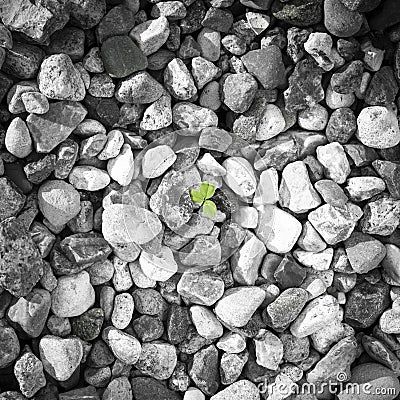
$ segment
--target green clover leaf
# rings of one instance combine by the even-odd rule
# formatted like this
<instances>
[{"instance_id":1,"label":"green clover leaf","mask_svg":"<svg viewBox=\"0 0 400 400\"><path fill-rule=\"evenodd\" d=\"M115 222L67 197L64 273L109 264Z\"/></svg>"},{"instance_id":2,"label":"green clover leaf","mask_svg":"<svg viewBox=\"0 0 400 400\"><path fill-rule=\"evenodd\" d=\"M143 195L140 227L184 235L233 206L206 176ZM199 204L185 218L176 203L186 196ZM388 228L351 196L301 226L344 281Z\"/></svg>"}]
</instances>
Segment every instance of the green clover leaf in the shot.
<instances>
[{"instance_id":1,"label":"green clover leaf","mask_svg":"<svg viewBox=\"0 0 400 400\"><path fill-rule=\"evenodd\" d=\"M203 211L205 215L211 218L212 218L216 215L217 209L217 208L214 202L210 200L206 200L203 205Z\"/></svg>"},{"instance_id":2,"label":"green clover leaf","mask_svg":"<svg viewBox=\"0 0 400 400\"><path fill-rule=\"evenodd\" d=\"M209 199L213 196L215 192L215 188L211 183L207 182L203 182L200 186L200 192L204 199Z\"/></svg>"},{"instance_id":3,"label":"green clover leaf","mask_svg":"<svg viewBox=\"0 0 400 400\"><path fill-rule=\"evenodd\" d=\"M191 198L194 203L202 204L205 199L204 198L204 197L199 191L195 190L191 190L190 193Z\"/></svg>"}]
</instances>

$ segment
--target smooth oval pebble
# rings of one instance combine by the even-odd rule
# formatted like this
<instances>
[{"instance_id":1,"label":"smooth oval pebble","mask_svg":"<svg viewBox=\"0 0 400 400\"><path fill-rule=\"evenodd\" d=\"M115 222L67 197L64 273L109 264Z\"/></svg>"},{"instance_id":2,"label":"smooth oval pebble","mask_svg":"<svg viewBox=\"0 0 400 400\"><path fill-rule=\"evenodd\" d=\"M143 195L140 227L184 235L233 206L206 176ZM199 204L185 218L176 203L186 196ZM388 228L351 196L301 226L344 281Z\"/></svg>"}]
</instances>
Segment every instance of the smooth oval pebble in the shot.
<instances>
[{"instance_id":1,"label":"smooth oval pebble","mask_svg":"<svg viewBox=\"0 0 400 400\"><path fill-rule=\"evenodd\" d=\"M111 317L111 321L114 326L119 329L124 329L128 326L131 321L134 309L134 302L132 296L128 293L123 293L117 295L114 300L114 306L113 311Z\"/></svg>"}]
</instances>

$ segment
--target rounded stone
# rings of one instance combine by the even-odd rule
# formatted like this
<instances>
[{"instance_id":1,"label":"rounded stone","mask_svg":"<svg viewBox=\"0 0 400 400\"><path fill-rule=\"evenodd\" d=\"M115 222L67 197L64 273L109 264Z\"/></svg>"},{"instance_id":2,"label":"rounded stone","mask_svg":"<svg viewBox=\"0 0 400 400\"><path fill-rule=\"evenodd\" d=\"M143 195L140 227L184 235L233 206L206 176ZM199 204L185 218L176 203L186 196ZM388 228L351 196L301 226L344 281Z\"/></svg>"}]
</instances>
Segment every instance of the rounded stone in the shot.
<instances>
[{"instance_id":1,"label":"rounded stone","mask_svg":"<svg viewBox=\"0 0 400 400\"><path fill-rule=\"evenodd\" d=\"M298 122L300 127L307 130L312 131L320 131L325 128L328 121L328 112L325 107L321 106L319 103L313 106L299 112L298 117Z\"/></svg>"},{"instance_id":2,"label":"rounded stone","mask_svg":"<svg viewBox=\"0 0 400 400\"><path fill-rule=\"evenodd\" d=\"M347 8L340 0L325 0L324 5L324 23L327 30L332 34L339 37L348 37L352 36L358 32L362 26L363 20L362 14L356 11L352 11Z\"/></svg>"},{"instance_id":3,"label":"rounded stone","mask_svg":"<svg viewBox=\"0 0 400 400\"><path fill-rule=\"evenodd\" d=\"M169 167L173 165L177 158L177 156L171 148L167 145L160 145L147 150L143 158L142 163L142 173L145 178L152 179L162 175Z\"/></svg>"},{"instance_id":4,"label":"rounded stone","mask_svg":"<svg viewBox=\"0 0 400 400\"><path fill-rule=\"evenodd\" d=\"M10 153L19 158L24 158L28 156L33 150L32 145L32 140L28 128L25 122L19 117L15 117L11 122L6 132L5 140L5 144L6 148Z\"/></svg>"},{"instance_id":5,"label":"rounded stone","mask_svg":"<svg viewBox=\"0 0 400 400\"><path fill-rule=\"evenodd\" d=\"M116 296L114 300L114 306L113 311L111 317L111 321L114 326L119 329L124 329L130 324L132 317L134 309L134 301L132 297L129 293L121 293Z\"/></svg>"},{"instance_id":6,"label":"rounded stone","mask_svg":"<svg viewBox=\"0 0 400 400\"><path fill-rule=\"evenodd\" d=\"M86 311L94 304L95 298L94 290L90 282L90 275L85 271L71 275L61 276L58 280L58 285L51 294L52 304L51 308L54 313L55 314L60 317L73 317L81 315Z\"/></svg>"},{"instance_id":7,"label":"rounded stone","mask_svg":"<svg viewBox=\"0 0 400 400\"><path fill-rule=\"evenodd\" d=\"M373 106L362 109L357 119L358 130L356 133L357 138L366 146L379 149L384 149L396 146L400 141L400 131L398 121L395 113L386 107L380 106Z\"/></svg>"}]
</instances>

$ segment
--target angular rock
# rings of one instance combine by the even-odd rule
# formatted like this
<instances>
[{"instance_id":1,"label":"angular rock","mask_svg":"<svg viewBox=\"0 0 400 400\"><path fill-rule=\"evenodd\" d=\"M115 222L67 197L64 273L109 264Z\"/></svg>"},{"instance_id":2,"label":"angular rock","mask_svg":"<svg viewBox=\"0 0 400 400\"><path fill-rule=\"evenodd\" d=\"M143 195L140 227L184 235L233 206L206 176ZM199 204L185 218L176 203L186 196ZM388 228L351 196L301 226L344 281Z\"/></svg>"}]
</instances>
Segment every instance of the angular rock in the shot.
<instances>
[{"instance_id":1,"label":"angular rock","mask_svg":"<svg viewBox=\"0 0 400 400\"><path fill-rule=\"evenodd\" d=\"M220 379L218 367L218 351L214 345L211 345L199 351L194 355L192 364L189 368L189 375L194 382L206 395L211 396L217 392L219 385Z\"/></svg>"},{"instance_id":2,"label":"angular rock","mask_svg":"<svg viewBox=\"0 0 400 400\"><path fill-rule=\"evenodd\" d=\"M222 165L225 169L226 173L223 177L225 182L234 192L240 196L246 197L251 195L255 193L256 187L256 180L255 175L253 169L251 165L245 158L239 157L230 157L224 161Z\"/></svg>"},{"instance_id":3,"label":"angular rock","mask_svg":"<svg viewBox=\"0 0 400 400\"><path fill-rule=\"evenodd\" d=\"M260 395L257 386L253 383L248 380L240 380L235 382L216 394L209 399L211 400L258 400Z\"/></svg>"},{"instance_id":4,"label":"angular rock","mask_svg":"<svg viewBox=\"0 0 400 400\"><path fill-rule=\"evenodd\" d=\"M211 62L202 57L194 57L192 60L192 74L198 89L202 89L208 83L214 80L222 71Z\"/></svg>"},{"instance_id":5,"label":"angular rock","mask_svg":"<svg viewBox=\"0 0 400 400\"><path fill-rule=\"evenodd\" d=\"M338 93L345 94L349 94L356 91L360 88L362 81L362 74L364 69L364 65L361 61L357 60L358 61L352 61L342 72L342 69L332 75L331 82L331 86L334 91Z\"/></svg>"},{"instance_id":6,"label":"angular rock","mask_svg":"<svg viewBox=\"0 0 400 400\"><path fill-rule=\"evenodd\" d=\"M53 9L54 13L40 3L36 5L31 3L27 0L21 0L16 3L12 4L12 7L3 7L1 10L0 15L5 26L13 31L20 32L37 42L45 42L52 33L66 24L68 20L65 11L62 7Z\"/></svg>"},{"instance_id":7,"label":"angular rock","mask_svg":"<svg viewBox=\"0 0 400 400\"><path fill-rule=\"evenodd\" d=\"M140 128L146 130L156 130L164 128L170 126L172 121L171 97L168 93L164 93L161 97L149 106L145 111L143 115L142 120L140 123Z\"/></svg>"},{"instance_id":8,"label":"angular rock","mask_svg":"<svg viewBox=\"0 0 400 400\"><path fill-rule=\"evenodd\" d=\"M365 350L370 357L376 361L386 366L398 374L400 367L400 361L394 353L382 342L376 338L365 335L362 338L362 344Z\"/></svg>"},{"instance_id":9,"label":"angular rock","mask_svg":"<svg viewBox=\"0 0 400 400\"><path fill-rule=\"evenodd\" d=\"M179 100L188 100L197 94L197 89L195 83L191 74L181 59L175 58L171 61L170 61L164 71L164 83L167 89L173 97Z\"/></svg>"},{"instance_id":10,"label":"angular rock","mask_svg":"<svg viewBox=\"0 0 400 400\"><path fill-rule=\"evenodd\" d=\"M320 205L321 203L319 196L313 187L310 181L306 166L303 161L297 161L287 165L282 172L282 179L279 191L280 197L280 202L281 206L287 208L296 213L303 213Z\"/></svg>"},{"instance_id":11,"label":"angular rock","mask_svg":"<svg viewBox=\"0 0 400 400\"><path fill-rule=\"evenodd\" d=\"M258 225L256 229L256 234L264 243L268 250L278 253L286 253L291 250L301 234L302 226L298 220L290 214L278 208L277 206L266 204L259 211L259 218Z\"/></svg>"},{"instance_id":12,"label":"angular rock","mask_svg":"<svg viewBox=\"0 0 400 400\"><path fill-rule=\"evenodd\" d=\"M113 379L108 385L103 394L102 397L103 400L119 400L132 399L132 391L131 386L127 377L126 376L122 376Z\"/></svg>"},{"instance_id":13,"label":"angular rock","mask_svg":"<svg viewBox=\"0 0 400 400\"><path fill-rule=\"evenodd\" d=\"M139 71L121 80L118 85L115 92L115 98L120 102L132 104L144 104L151 103L159 99L162 95L164 91L164 87L145 71Z\"/></svg>"},{"instance_id":14,"label":"angular rock","mask_svg":"<svg viewBox=\"0 0 400 400\"><path fill-rule=\"evenodd\" d=\"M368 282L363 282L357 285L349 294L345 308L345 321L352 326L356 328L367 328L373 324L380 316L384 310L388 307L390 302L389 297L389 285L379 281L377 284L372 284Z\"/></svg>"},{"instance_id":15,"label":"angular rock","mask_svg":"<svg viewBox=\"0 0 400 400\"><path fill-rule=\"evenodd\" d=\"M94 3L93 0L90 2L79 0L72 9L74 13L78 12L79 15L78 20L84 25L91 24L96 20L98 21L92 26L97 25L96 30L96 35L99 41L102 42L110 37L122 35L126 35L135 26L135 18L134 18L136 11L132 10L126 2L125 5L118 5L111 8L106 15L106 2ZM97 10L94 12L92 10L88 16L88 10L93 8ZM78 0L74 0L75 4ZM94 15L90 17L90 15L94 13Z\"/></svg>"},{"instance_id":16,"label":"angular rock","mask_svg":"<svg viewBox=\"0 0 400 400\"><path fill-rule=\"evenodd\" d=\"M321 85L322 71L313 61L306 59L301 61L297 64L293 73L289 78L289 88L284 92L285 104L287 111L300 111L306 109L315 105L324 99L324 92Z\"/></svg>"},{"instance_id":17,"label":"angular rock","mask_svg":"<svg viewBox=\"0 0 400 400\"><path fill-rule=\"evenodd\" d=\"M372 165L381 178L385 181L388 190L391 196L392 197L397 200L400 199L400 164L395 163L390 161L382 160L374 160Z\"/></svg>"},{"instance_id":18,"label":"angular rock","mask_svg":"<svg viewBox=\"0 0 400 400\"><path fill-rule=\"evenodd\" d=\"M295 320L305 305L309 298L308 292L301 288L289 288L284 291L271 303L267 307L263 315L267 323L276 331L283 331L289 326L291 322Z\"/></svg>"},{"instance_id":19,"label":"angular rock","mask_svg":"<svg viewBox=\"0 0 400 400\"><path fill-rule=\"evenodd\" d=\"M7 367L13 363L18 356L20 352L20 346L18 337L14 329L10 326L8 324L5 319L0 319L0 338L2 342L2 345L0 349L0 367L3 368Z\"/></svg>"},{"instance_id":20,"label":"angular rock","mask_svg":"<svg viewBox=\"0 0 400 400\"><path fill-rule=\"evenodd\" d=\"M16 216L23 208L25 203L26 197L16 185L6 177L0 177L0 194L1 192L0 200L0 222L10 217Z\"/></svg>"},{"instance_id":21,"label":"angular rock","mask_svg":"<svg viewBox=\"0 0 400 400\"><path fill-rule=\"evenodd\" d=\"M327 243L331 245L345 240L349 238L362 214L362 210L357 206L351 203L347 203L340 208L327 204L326 204L309 213L308 218L309 221Z\"/></svg>"},{"instance_id":22,"label":"angular rock","mask_svg":"<svg viewBox=\"0 0 400 400\"><path fill-rule=\"evenodd\" d=\"M199 235L191 242L180 250L179 254L179 258L182 264L187 267L193 267L200 270L206 267L214 266L220 264L222 251L220 242L215 236L207 235Z\"/></svg>"},{"instance_id":23,"label":"angular rock","mask_svg":"<svg viewBox=\"0 0 400 400\"><path fill-rule=\"evenodd\" d=\"M357 138L366 146L379 149L384 149L396 146L400 141L400 130L396 115L388 108L381 106L371 106L363 109L358 116L357 120L358 130L356 134Z\"/></svg>"},{"instance_id":24,"label":"angular rock","mask_svg":"<svg viewBox=\"0 0 400 400\"><path fill-rule=\"evenodd\" d=\"M216 114L211 110L207 108L198 106L194 104L187 102L179 102L174 106L172 110L173 114L173 121L179 129L191 128L204 127L216 127L218 123L218 118Z\"/></svg>"},{"instance_id":25,"label":"angular rock","mask_svg":"<svg viewBox=\"0 0 400 400\"><path fill-rule=\"evenodd\" d=\"M254 285L257 279L262 260L267 251L263 242L253 235L254 236L249 236L248 240L242 245L238 251L234 253L231 259L231 268L233 276L236 282L242 285L246 285L250 286Z\"/></svg>"},{"instance_id":26,"label":"angular rock","mask_svg":"<svg viewBox=\"0 0 400 400\"><path fill-rule=\"evenodd\" d=\"M47 220L54 226L62 226L69 221L79 213L81 207L80 202L80 196L73 186L61 180L49 180L40 186L38 194L39 209Z\"/></svg>"},{"instance_id":27,"label":"angular rock","mask_svg":"<svg viewBox=\"0 0 400 400\"><path fill-rule=\"evenodd\" d=\"M222 100L229 109L236 113L242 113L248 110L254 98L258 86L256 80L248 73L230 74L224 79L222 89Z\"/></svg>"},{"instance_id":28,"label":"angular rock","mask_svg":"<svg viewBox=\"0 0 400 400\"><path fill-rule=\"evenodd\" d=\"M105 70L108 72L111 77L119 78L123 78L135 72L146 69L148 64L147 59L140 49L135 44L128 36L115 36L107 39L103 42L101 49L101 55Z\"/></svg>"},{"instance_id":29,"label":"angular rock","mask_svg":"<svg viewBox=\"0 0 400 400\"><path fill-rule=\"evenodd\" d=\"M86 109L78 102L68 101L59 101L61 102L51 103L48 112L40 115L36 114L30 114L26 121L33 140L36 151L40 153L48 153L67 138L85 117L87 113Z\"/></svg>"},{"instance_id":30,"label":"angular rock","mask_svg":"<svg viewBox=\"0 0 400 400\"><path fill-rule=\"evenodd\" d=\"M253 286L247 287L239 287L226 290L223 297L215 304L215 313L222 322L233 327L241 327L247 324L251 317L264 300L265 298L265 292L260 288Z\"/></svg>"},{"instance_id":31,"label":"angular rock","mask_svg":"<svg viewBox=\"0 0 400 400\"><path fill-rule=\"evenodd\" d=\"M170 32L168 20L165 16L161 16L158 18L153 20L149 20L140 24L133 28L129 34L132 39L136 42L138 46L142 51L145 56L155 53L167 40Z\"/></svg>"},{"instance_id":32,"label":"angular rock","mask_svg":"<svg viewBox=\"0 0 400 400\"><path fill-rule=\"evenodd\" d=\"M21 392L23 395L29 398L33 397L40 389L46 385L46 379L43 370L43 365L41 361L30 351L26 351L16 362L14 366L14 373L18 381Z\"/></svg>"},{"instance_id":33,"label":"angular rock","mask_svg":"<svg viewBox=\"0 0 400 400\"><path fill-rule=\"evenodd\" d=\"M19 158L24 158L28 156L32 151L32 140L30 136L29 131L25 123L21 118L17 117L12 120L7 130L5 140L5 144L6 148L10 153Z\"/></svg>"},{"instance_id":34,"label":"angular rock","mask_svg":"<svg viewBox=\"0 0 400 400\"><path fill-rule=\"evenodd\" d=\"M290 330L293 335L300 338L310 335L327 325L337 317L339 312L339 305L336 299L332 295L325 294L311 301L302 311L292 324Z\"/></svg>"},{"instance_id":35,"label":"angular rock","mask_svg":"<svg viewBox=\"0 0 400 400\"><path fill-rule=\"evenodd\" d=\"M229 385L237 380L241 374L244 367L248 360L248 352L246 351L241 353L237 354L224 353L221 358L220 369L221 383L225 385Z\"/></svg>"},{"instance_id":36,"label":"angular rock","mask_svg":"<svg viewBox=\"0 0 400 400\"><path fill-rule=\"evenodd\" d=\"M250 51L244 55L241 59L248 72L255 76L265 89L274 89L282 83L285 73L285 68L282 59L282 55L280 50L276 45L272 45L265 48Z\"/></svg>"},{"instance_id":37,"label":"angular rock","mask_svg":"<svg viewBox=\"0 0 400 400\"><path fill-rule=\"evenodd\" d=\"M343 148L339 143L335 142L326 145L317 147L317 157L319 162L324 166L324 170L326 177L331 179L337 183L340 184L344 183L347 177L350 173L350 166Z\"/></svg>"},{"instance_id":38,"label":"angular rock","mask_svg":"<svg viewBox=\"0 0 400 400\"><path fill-rule=\"evenodd\" d=\"M188 189L201 183L201 178L198 171L194 166L182 171L171 171L166 173L156 191L150 198L150 209L162 217L166 225L171 229L176 229L189 221L192 215L193 203L190 197Z\"/></svg>"},{"instance_id":39,"label":"angular rock","mask_svg":"<svg viewBox=\"0 0 400 400\"><path fill-rule=\"evenodd\" d=\"M371 177L353 177L348 179L345 189L349 196L351 200L357 202L361 201L366 200L384 191L386 187L385 182L381 179L377 177Z\"/></svg>"},{"instance_id":40,"label":"angular rock","mask_svg":"<svg viewBox=\"0 0 400 400\"><path fill-rule=\"evenodd\" d=\"M169 146L165 145L160 145L147 150L142 160L142 173L145 178L153 179L164 174L169 167L174 163L177 157L173 150Z\"/></svg>"},{"instance_id":41,"label":"angular rock","mask_svg":"<svg viewBox=\"0 0 400 400\"><path fill-rule=\"evenodd\" d=\"M147 277L156 281L166 281L177 272L178 266L173 256L172 250L168 247L162 246L160 251L155 254L151 254L144 251L143 250L139 258L140 266L143 272Z\"/></svg>"},{"instance_id":42,"label":"angular rock","mask_svg":"<svg viewBox=\"0 0 400 400\"><path fill-rule=\"evenodd\" d=\"M380 70L376 72L371 80L367 90L365 94L365 102L369 105L377 106L380 105L388 105L394 101L398 92L399 88L392 67L388 66L383 66Z\"/></svg>"},{"instance_id":43,"label":"angular rock","mask_svg":"<svg viewBox=\"0 0 400 400\"><path fill-rule=\"evenodd\" d=\"M0 286L16 297L22 297L28 295L39 280L43 274L43 263L39 251L22 222L12 217L4 220L0 224Z\"/></svg>"},{"instance_id":44,"label":"angular rock","mask_svg":"<svg viewBox=\"0 0 400 400\"><path fill-rule=\"evenodd\" d=\"M38 83L40 91L50 99L59 100L81 101L85 96L85 86L80 74L73 64L69 56L65 54L54 54L56 55L51 55L42 62L38 77Z\"/></svg>"},{"instance_id":45,"label":"angular rock","mask_svg":"<svg viewBox=\"0 0 400 400\"><path fill-rule=\"evenodd\" d=\"M202 272L184 273L180 279L177 286L177 290L179 294L193 303L208 306L213 305L217 300L221 298L224 292L224 281L217 275L207 271L208 272Z\"/></svg>"},{"instance_id":46,"label":"angular rock","mask_svg":"<svg viewBox=\"0 0 400 400\"><path fill-rule=\"evenodd\" d=\"M102 221L103 225L102 232L105 238L109 243L114 244L120 243L125 244L131 243L144 244L155 238L161 231L162 227L161 222L155 214L148 210L127 204L112 204L104 209L102 216ZM146 223L142 224L143 219Z\"/></svg>"},{"instance_id":47,"label":"angular rock","mask_svg":"<svg viewBox=\"0 0 400 400\"><path fill-rule=\"evenodd\" d=\"M103 189L108 186L111 180L109 174L103 170L92 166L82 165L84 166L75 166L71 171L68 178L69 181L76 189L90 191L97 191Z\"/></svg>"},{"instance_id":48,"label":"angular rock","mask_svg":"<svg viewBox=\"0 0 400 400\"><path fill-rule=\"evenodd\" d=\"M282 360L283 356L283 345L279 338L271 332L264 329L261 329L258 334L254 339L256 358L257 356L257 364L262 366L271 370L277 370Z\"/></svg>"},{"instance_id":49,"label":"angular rock","mask_svg":"<svg viewBox=\"0 0 400 400\"><path fill-rule=\"evenodd\" d=\"M315 366L307 375L307 381L314 383L320 383L325 382L330 379L339 380L338 377L342 373L347 370L354 361L357 356L358 344L354 336L348 336L334 345L329 351Z\"/></svg>"},{"instance_id":50,"label":"angular rock","mask_svg":"<svg viewBox=\"0 0 400 400\"><path fill-rule=\"evenodd\" d=\"M385 281L393 285L400 285L400 265L398 260L400 260L399 256L400 250L396 245L392 244L385 244L386 252L386 256L382 261L382 265L384 272Z\"/></svg>"},{"instance_id":51,"label":"angular rock","mask_svg":"<svg viewBox=\"0 0 400 400\"><path fill-rule=\"evenodd\" d=\"M357 33L360 29L362 25L363 20L362 16L359 12L350 10L339 0L328 0L324 2L324 23L328 31L332 34L338 37L348 37L352 36Z\"/></svg>"},{"instance_id":52,"label":"angular rock","mask_svg":"<svg viewBox=\"0 0 400 400\"><path fill-rule=\"evenodd\" d=\"M165 399L172 400L181 400L180 395L176 392L168 388L168 387L157 380L149 377L134 377L131 381L132 386L132 390L135 400L148 400L152 399L157 400Z\"/></svg>"},{"instance_id":53,"label":"angular rock","mask_svg":"<svg viewBox=\"0 0 400 400\"><path fill-rule=\"evenodd\" d=\"M205 307L196 305L190 308L190 312L191 318L196 329L199 334L203 337L207 339L215 339L221 337L223 333L223 328L221 323L220 323L212 312L212 311Z\"/></svg>"},{"instance_id":54,"label":"angular rock","mask_svg":"<svg viewBox=\"0 0 400 400\"><path fill-rule=\"evenodd\" d=\"M100 308L92 308L76 318L73 318L71 325L73 334L86 341L91 341L95 339L99 336L104 319L104 311Z\"/></svg>"},{"instance_id":55,"label":"angular rock","mask_svg":"<svg viewBox=\"0 0 400 400\"><path fill-rule=\"evenodd\" d=\"M113 327L108 327L103 330L102 335L103 339L107 344L116 358L126 364L131 365L136 363L139 359L141 351L141 346L138 340L134 337L128 334Z\"/></svg>"}]
</instances>

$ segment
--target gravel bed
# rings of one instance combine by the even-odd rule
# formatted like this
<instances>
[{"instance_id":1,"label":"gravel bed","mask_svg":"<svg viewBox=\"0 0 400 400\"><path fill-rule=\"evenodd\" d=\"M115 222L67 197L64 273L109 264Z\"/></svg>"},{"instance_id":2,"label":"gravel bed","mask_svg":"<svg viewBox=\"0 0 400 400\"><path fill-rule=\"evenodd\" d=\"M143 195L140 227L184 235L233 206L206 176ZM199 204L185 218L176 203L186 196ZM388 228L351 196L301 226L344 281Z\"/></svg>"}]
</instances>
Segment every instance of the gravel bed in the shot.
<instances>
[{"instance_id":1,"label":"gravel bed","mask_svg":"<svg viewBox=\"0 0 400 400\"><path fill-rule=\"evenodd\" d=\"M0 400L392 400L400 398L400 132L398 115L400 74L400 5L396 0L1 0L0 5Z\"/></svg>"}]
</instances>

